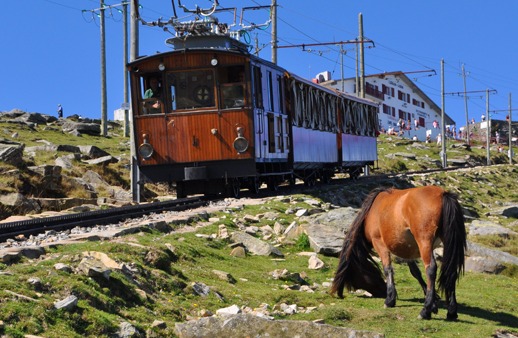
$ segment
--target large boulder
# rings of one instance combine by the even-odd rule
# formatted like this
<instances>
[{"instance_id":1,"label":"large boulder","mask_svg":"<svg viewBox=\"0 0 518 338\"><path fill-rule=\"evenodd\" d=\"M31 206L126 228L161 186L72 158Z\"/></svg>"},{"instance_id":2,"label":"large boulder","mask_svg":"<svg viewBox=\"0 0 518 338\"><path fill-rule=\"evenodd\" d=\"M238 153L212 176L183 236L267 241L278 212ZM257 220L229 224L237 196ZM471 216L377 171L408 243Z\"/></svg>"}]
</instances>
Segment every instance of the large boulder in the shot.
<instances>
[{"instance_id":1,"label":"large boulder","mask_svg":"<svg viewBox=\"0 0 518 338\"><path fill-rule=\"evenodd\" d=\"M273 320L247 314L237 314L228 316L214 316L202 318L198 320L175 324L175 332L180 338L227 337L247 337L264 338L268 337L285 338L299 337L312 338L332 337L367 338L384 337L384 334L372 332L356 330L344 327L337 327L325 324L318 324L310 321L290 320Z\"/></svg>"}]
</instances>

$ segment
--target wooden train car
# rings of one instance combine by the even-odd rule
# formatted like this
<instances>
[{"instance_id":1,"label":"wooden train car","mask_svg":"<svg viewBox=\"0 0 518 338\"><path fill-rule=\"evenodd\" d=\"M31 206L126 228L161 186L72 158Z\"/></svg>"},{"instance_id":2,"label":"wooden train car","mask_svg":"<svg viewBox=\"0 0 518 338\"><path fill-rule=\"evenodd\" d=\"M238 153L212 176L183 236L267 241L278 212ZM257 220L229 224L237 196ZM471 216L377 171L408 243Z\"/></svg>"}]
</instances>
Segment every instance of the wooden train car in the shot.
<instances>
[{"instance_id":1,"label":"wooden train car","mask_svg":"<svg viewBox=\"0 0 518 338\"><path fill-rule=\"evenodd\" d=\"M376 136L378 107L372 102L330 89L301 78L272 63L251 55L242 43L225 35L210 34L201 36L191 36L167 40L175 47L173 51L140 58L129 64L131 84L133 134L139 173L151 182L168 182L176 186L178 197L196 194L213 194L225 192L237 197L241 188L257 191L264 182L271 189L275 189L283 182L294 182L299 178L309 185L319 180L328 181L337 171L347 171L354 177L366 166L371 165L377 160Z\"/></svg>"}]
</instances>

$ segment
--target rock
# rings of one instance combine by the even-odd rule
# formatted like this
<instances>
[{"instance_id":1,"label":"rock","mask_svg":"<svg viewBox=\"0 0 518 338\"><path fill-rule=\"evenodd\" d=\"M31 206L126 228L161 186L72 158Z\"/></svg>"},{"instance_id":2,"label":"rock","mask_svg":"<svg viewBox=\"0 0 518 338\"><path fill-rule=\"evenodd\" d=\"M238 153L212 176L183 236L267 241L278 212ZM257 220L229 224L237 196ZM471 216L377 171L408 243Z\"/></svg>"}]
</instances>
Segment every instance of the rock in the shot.
<instances>
[{"instance_id":1,"label":"rock","mask_svg":"<svg viewBox=\"0 0 518 338\"><path fill-rule=\"evenodd\" d=\"M490 257L467 257L465 263L465 270L468 271L481 273L498 274L506 268L496 260Z\"/></svg>"},{"instance_id":2,"label":"rock","mask_svg":"<svg viewBox=\"0 0 518 338\"><path fill-rule=\"evenodd\" d=\"M94 158L98 158L106 156L109 156L110 154L103 150L95 146L89 145L85 145L87 146L79 146L79 149L81 153L89 158L93 159Z\"/></svg>"},{"instance_id":3,"label":"rock","mask_svg":"<svg viewBox=\"0 0 518 338\"><path fill-rule=\"evenodd\" d=\"M511 264L518 265L518 257L512 255L508 253L497 250L493 250L471 242L468 242L467 248L468 246L467 255L469 256L490 257L501 263Z\"/></svg>"},{"instance_id":4,"label":"rock","mask_svg":"<svg viewBox=\"0 0 518 338\"><path fill-rule=\"evenodd\" d=\"M314 270L318 270L323 268L325 264L323 264L325 263L316 256L318 255L311 255L308 262L308 268Z\"/></svg>"},{"instance_id":5,"label":"rock","mask_svg":"<svg viewBox=\"0 0 518 338\"><path fill-rule=\"evenodd\" d=\"M92 123L75 122L70 120L63 123L62 128L63 132L68 134L77 135L86 134L94 136L99 136L101 131L100 124Z\"/></svg>"},{"instance_id":6,"label":"rock","mask_svg":"<svg viewBox=\"0 0 518 338\"><path fill-rule=\"evenodd\" d=\"M77 271L87 276L97 278L103 278L109 280L111 272L111 269L108 268L100 261L91 257L84 257L77 267Z\"/></svg>"},{"instance_id":7,"label":"rock","mask_svg":"<svg viewBox=\"0 0 518 338\"><path fill-rule=\"evenodd\" d=\"M175 324L175 332L179 338L242 337L267 338L267 337L284 338L302 337L307 338L337 337L360 338L375 338L384 337L383 334L365 331L356 330L343 327L336 327L325 324L318 324L307 321L272 320L248 314L236 314L234 315L226 315L207 317L198 320Z\"/></svg>"},{"instance_id":8,"label":"rock","mask_svg":"<svg viewBox=\"0 0 518 338\"><path fill-rule=\"evenodd\" d=\"M256 238L241 231L236 231L231 236L232 240L236 243L242 243L247 250L249 252L253 254L263 256L267 256L271 255L279 257L284 257L281 251L277 248L268 243Z\"/></svg>"},{"instance_id":9,"label":"rock","mask_svg":"<svg viewBox=\"0 0 518 338\"><path fill-rule=\"evenodd\" d=\"M25 144L5 144L3 141L0 145L0 162L2 162L18 167L24 163L23 159L23 155Z\"/></svg>"},{"instance_id":10,"label":"rock","mask_svg":"<svg viewBox=\"0 0 518 338\"><path fill-rule=\"evenodd\" d=\"M229 282L227 283L235 284L236 282L235 278L230 274L226 272L218 270L212 270L212 272L221 280Z\"/></svg>"},{"instance_id":11,"label":"rock","mask_svg":"<svg viewBox=\"0 0 518 338\"><path fill-rule=\"evenodd\" d=\"M245 248L241 246L236 246L238 247L233 248L230 254L231 256L235 257L239 257L243 258L246 257L246 253Z\"/></svg>"},{"instance_id":12,"label":"rock","mask_svg":"<svg viewBox=\"0 0 518 338\"><path fill-rule=\"evenodd\" d=\"M118 161L118 159L110 155L109 155L101 157L83 161L91 165L101 165L113 163L117 163Z\"/></svg>"},{"instance_id":13,"label":"rock","mask_svg":"<svg viewBox=\"0 0 518 338\"><path fill-rule=\"evenodd\" d=\"M58 263L54 265L54 269L65 272L70 273L72 272L72 268L70 266L63 263Z\"/></svg>"},{"instance_id":14,"label":"rock","mask_svg":"<svg viewBox=\"0 0 518 338\"><path fill-rule=\"evenodd\" d=\"M518 233L492 222L488 221L474 220L470 225L468 229L469 231L469 235L473 236L482 235L497 235L503 237L508 237L512 235L518 235Z\"/></svg>"},{"instance_id":15,"label":"rock","mask_svg":"<svg viewBox=\"0 0 518 338\"><path fill-rule=\"evenodd\" d=\"M193 292L197 295L204 297L208 296L210 292L210 289L206 284L198 282L193 282L191 285Z\"/></svg>"},{"instance_id":16,"label":"rock","mask_svg":"<svg viewBox=\"0 0 518 338\"><path fill-rule=\"evenodd\" d=\"M123 338L135 338L140 337L142 336L138 329L128 322L122 322L119 327L118 337Z\"/></svg>"},{"instance_id":17,"label":"rock","mask_svg":"<svg viewBox=\"0 0 518 338\"><path fill-rule=\"evenodd\" d=\"M236 305L232 305L232 306L225 308L218 309L216 312L216 314L221 315L233 315L238 314L242 312L240 308Z\"/></svg>"},{"instance_id":18,"label":"rock","mask_svg":"<svg viewBox=\"0 0 518 338\"><path fill-rule=\"evenodd\" d=\"M59 310L59 309L63 309L66 311L70 311L76 308L78 300L77 296L71 295L66 298L62 300L58 301L54 303L54 307Z\"/></svg>"}]
</instances>

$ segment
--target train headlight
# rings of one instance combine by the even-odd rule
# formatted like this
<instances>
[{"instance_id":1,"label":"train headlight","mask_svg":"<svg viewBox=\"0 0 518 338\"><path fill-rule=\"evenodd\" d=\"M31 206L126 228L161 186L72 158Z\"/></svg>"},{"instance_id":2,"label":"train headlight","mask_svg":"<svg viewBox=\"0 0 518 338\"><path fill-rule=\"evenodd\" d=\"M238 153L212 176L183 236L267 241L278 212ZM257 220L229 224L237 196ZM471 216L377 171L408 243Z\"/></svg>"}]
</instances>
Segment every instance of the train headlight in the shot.
<instances>
[{"instance_id":1,"label":"train headlight","mask_svg":"<svg viewBox=\"0 0 518 338\"><path fill-rule=\"evenodd\" d=\"M139 155L144 159L146 160L150 158L153 154L154 150L152 146L148 143L145 141L144 143L139 146L138 151Z\"/></svg>"},{"instance_id":2,"label":"train headlight","mask_svg":"<svg viewBox=\"0 0 518 338\"><path fill-rule=\"evenodd\" d=\"M238 153L242 153L246 151L248 148L249 144L247 140L243 137L238 137L234 140L233 145L235 149L236 149Z\"/></svg>"}]
</instances>

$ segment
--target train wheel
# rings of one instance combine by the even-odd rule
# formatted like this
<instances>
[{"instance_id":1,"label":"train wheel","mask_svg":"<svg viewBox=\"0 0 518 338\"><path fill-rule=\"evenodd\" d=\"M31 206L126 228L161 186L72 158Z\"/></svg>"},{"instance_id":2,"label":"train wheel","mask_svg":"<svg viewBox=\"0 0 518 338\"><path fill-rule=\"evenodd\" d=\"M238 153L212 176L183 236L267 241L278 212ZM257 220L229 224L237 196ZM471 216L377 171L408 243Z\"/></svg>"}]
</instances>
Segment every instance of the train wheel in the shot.
<instances>
[{"instance_id":1,"label":"train wheel","mask_svg":"<svg viewBox=\"0 0 518 338\"><path fill-rule=\"evenodd\" d=\"M294 175L291 175L289 179L289 183L290 187L295 187L296 183L296 179Z\"/></svg>"},{"instance_id":2,"label":"train wheel","mask_svg":"<svg viewBox=\"0 0 518 338\"><path fill-rule=\"evenodd\" d=\"M185 186L183 182L177 182L176 185L176 192L177 198L183 198L187 197L185 190Z\"/></svg>"},{"instance_id":3,"label":"train wheel","mask_svg":"<svg viewBox=\"0 0 518 338\"><path fill-rule=\"evenodd\" d=\"M322 174L321 179L320 179L322 183L328 184L332 181L331 180L333 174L329 172L325 171Z\"/></svg>"},{"instance_id":4,"label":"train wheel","mask_svg":"<svg viewBox=\"0 0 518 338\"><path fill-rule=\"evenodd\" d=\"M260 189L261 183L259 177L254 177L250 179L249 188L250 191L255 194L258 194Z\"/></svg>"},{"instance_id":5,"label":"train wheel","mask_svg":"<svg viewBox=\"0 0 518 338\"><path fill-rule=\"evenodd\" d=\"M273 176L271 176L268 181L268 189L271 191L278 191L279 186L277 178Z\"/></svg>"},{"instance_id":6,"label":"train wheel","mask_svg":"<svg viewBox=\"0 0 518 338\"><path fill-rule=\"evenodd\" d=\"M230 196L228 197L239 198L240 194L240 182L238 178L235 178L231 180L227 186L227 195Z\"/></svg>"}]
</instances>

